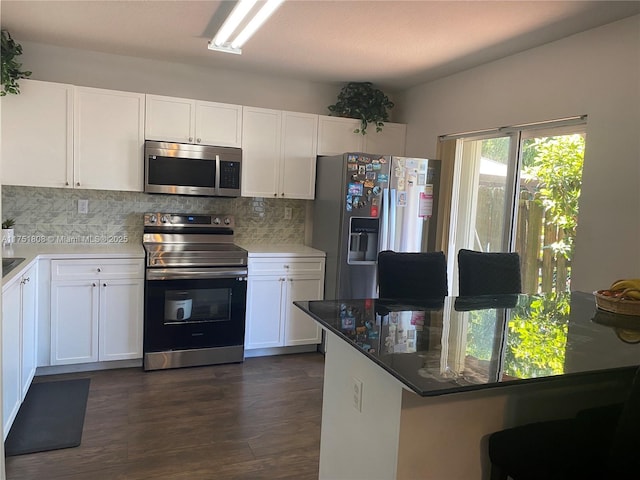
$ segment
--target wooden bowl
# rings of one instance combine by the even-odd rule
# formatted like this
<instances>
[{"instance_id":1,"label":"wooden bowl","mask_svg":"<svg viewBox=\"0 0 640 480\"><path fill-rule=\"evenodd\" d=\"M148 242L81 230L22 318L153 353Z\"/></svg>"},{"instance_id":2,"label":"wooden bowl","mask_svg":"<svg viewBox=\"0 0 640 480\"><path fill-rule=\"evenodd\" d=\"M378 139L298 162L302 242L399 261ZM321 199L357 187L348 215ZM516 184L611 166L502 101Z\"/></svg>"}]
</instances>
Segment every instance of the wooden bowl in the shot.
<instances>
[{"instance_id":1,"label":"wooden bowl","mask_svg":"<svg viewBox=\"0 0 640 480\"><path fill-rule=\"evenodd\" d=\"M622 299L605 295L601 293L605 290L599 290L594 292L593 292L595 299L597 308L610 312L618 314L627 315L640 316L640 301Z\"/></svg>"}]
</instances>

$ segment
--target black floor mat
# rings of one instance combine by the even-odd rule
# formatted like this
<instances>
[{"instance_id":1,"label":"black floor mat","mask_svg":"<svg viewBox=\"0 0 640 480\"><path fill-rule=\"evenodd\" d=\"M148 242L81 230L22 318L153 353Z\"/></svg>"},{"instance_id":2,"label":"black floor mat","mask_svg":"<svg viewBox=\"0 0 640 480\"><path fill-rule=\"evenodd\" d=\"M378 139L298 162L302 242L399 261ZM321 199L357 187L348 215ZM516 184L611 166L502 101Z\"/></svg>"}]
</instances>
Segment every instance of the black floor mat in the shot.
<instances>
[{"instance_id":1,"label":"black floor mat","mask_svg":"<svg viewBox=\"0 0 640 480\"><path fill-rule=\"evenodd\" d=\"M31 385L17 415L5 442L5 455L10 456L79 446L81 440L90 382L89 378L83 379L38 382Z\"/></svg>"}]
</instances>

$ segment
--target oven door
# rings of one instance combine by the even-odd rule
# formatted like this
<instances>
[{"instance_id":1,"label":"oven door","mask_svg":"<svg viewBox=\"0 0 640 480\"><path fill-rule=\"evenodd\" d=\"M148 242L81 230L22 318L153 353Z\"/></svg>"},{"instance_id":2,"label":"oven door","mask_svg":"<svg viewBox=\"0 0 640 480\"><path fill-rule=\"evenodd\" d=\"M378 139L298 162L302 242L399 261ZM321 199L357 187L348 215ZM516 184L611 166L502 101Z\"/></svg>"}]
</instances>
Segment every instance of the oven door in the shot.
<instances>
[{"instance_id":1,"label":"oven door","mask_svg":"<svg viewBox=\"0 0 640 480\"><path fill-rule=\"evenodd\" d=\"M247 283L246 278L246 269L200 268L167 268L165 269L147 269L147 277L145 287L144 347L144 353L217 347L242 346L244 341Z\"/></svg>"}]
</instances>

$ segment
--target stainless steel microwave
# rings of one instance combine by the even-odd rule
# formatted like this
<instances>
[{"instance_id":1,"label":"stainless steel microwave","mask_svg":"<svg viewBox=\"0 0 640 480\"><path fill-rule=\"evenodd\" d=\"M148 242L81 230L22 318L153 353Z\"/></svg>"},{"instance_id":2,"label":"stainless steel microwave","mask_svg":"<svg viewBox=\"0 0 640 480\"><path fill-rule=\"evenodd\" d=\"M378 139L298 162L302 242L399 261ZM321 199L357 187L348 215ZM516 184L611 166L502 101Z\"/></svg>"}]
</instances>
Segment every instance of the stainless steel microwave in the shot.
<instances>
[{"instance_id":1,"label":"stainless steel microwave","mask_svg":"<svg viewBox=\"0 0 640 480\"><path fill-rule=\"evenodd\" d=\"M240 187L242 156L242 152L240 148L210 146L152 141L146 141L144 150L145 162L145 192L186 195L234 197L240 196Z\"/></svg>"}]
</instances>

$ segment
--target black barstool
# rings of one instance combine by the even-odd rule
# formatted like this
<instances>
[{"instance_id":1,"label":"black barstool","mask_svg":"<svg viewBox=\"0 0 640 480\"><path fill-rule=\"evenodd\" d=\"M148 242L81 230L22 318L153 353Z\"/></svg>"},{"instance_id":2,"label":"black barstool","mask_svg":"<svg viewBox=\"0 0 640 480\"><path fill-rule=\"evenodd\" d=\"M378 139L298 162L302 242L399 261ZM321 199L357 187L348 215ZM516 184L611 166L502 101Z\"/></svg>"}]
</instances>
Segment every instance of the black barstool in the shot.
<instances>
[{"instance_id":1,"label":"black barstool","mask_svg":"<svg viewBox=\"0 0 640 480\"><path fill-rule=\"evenodd\" d=\"M387 250L379 253L377 269L379 292L379 298L408 299L419 299L442 298L448 295L446 258L443 252L407 253Z\"/></svg>"},{"instance_id":2,"label":"black barstool","mask_svg":"<svg viewBox=\"0 0 640 480\"><path fill-rule=\"evenodd\" d=\"M458 253L459 296L493 295L502 294L516 294L521 293L521 283L520 260L518 253L514 252L480 252L461 248Z\"/></svg>"}]
</instances>

